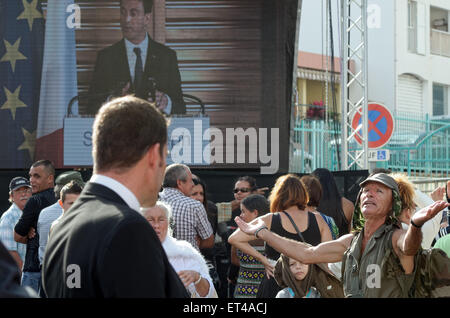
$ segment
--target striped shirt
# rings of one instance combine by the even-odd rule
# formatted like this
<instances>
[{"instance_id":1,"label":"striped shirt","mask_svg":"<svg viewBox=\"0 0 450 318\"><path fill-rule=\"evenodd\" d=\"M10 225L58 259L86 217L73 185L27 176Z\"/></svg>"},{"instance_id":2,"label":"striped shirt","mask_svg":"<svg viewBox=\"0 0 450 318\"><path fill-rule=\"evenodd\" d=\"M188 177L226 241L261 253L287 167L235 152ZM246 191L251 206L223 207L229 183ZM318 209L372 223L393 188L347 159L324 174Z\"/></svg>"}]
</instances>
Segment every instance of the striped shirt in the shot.
<instances>
[{"instance_id":1,"label":"striped shirt","mask_svg":"<svg viewBox=\"0 0 450 318\"><path fill-rule=\"evenodd\" d=\"M25 261L26 251L26 244L19 243L14 240L14 228L21 216L22 212L14 202L9 209L4 213L0 219L0 241L3 243L7 250L12 251L16 251L19 255L23 261Z\"/></svg>"},{"instance_id":2,"label":"striped shirt","mask_svg":"<svg viewBox=\"0 0 450 318\"><path fill-rule=\"evenodd\" d=\"M48 240L50 227L53 221L63 214L61 203L62 202L58 200L57 202L50 206L42 210L39 216L37 226L37 230L39 234L39 249L38 253L40 264L42 264L46 246Z\"/></svg>"},{"instance_id":3,"label":"striped shirt","mask_svg":"<svg viewBox=\"0 0 450 318\"><path fill-rule=\"evenodd\" d=\"M173 233L173 237L179 240L185 240L192 244L193 247L199 250L199 247L195 238L197 235L202 239L206 239L213 235L213 230L208 220L206 212L203 205L198 201L186 196L180 191L174 188L165 188L160 194L160 200L169 205L172 210L172 215L175 225Z\"/></svg>"}]
</instances>

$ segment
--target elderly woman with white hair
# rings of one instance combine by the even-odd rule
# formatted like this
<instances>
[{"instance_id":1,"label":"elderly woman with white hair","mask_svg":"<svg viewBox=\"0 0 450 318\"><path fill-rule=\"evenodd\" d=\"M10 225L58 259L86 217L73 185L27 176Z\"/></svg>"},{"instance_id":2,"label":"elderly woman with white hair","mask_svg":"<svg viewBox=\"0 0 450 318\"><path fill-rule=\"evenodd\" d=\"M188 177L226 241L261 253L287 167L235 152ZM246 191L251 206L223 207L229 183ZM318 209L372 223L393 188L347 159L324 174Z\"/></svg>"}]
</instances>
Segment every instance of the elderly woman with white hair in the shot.
<instances>
[{"instance_id":1,"label":"elderly woman with white hair","mask_svg":"<svg viewBox=\"0 0 450 318\"><path fill-rule=\"evenodd\" d=\"M171 236L172 232L169 226L171 222L171 210L169 206L159 200L153 208L141 208L141 213L148 221L155 231L161 242L171 264L179 276L186 288L190 293L192 298L217 298L217 294L214 287L206 262L202 255L188 242L183 240L177 240Z\"/></svg>"}]
</instances>

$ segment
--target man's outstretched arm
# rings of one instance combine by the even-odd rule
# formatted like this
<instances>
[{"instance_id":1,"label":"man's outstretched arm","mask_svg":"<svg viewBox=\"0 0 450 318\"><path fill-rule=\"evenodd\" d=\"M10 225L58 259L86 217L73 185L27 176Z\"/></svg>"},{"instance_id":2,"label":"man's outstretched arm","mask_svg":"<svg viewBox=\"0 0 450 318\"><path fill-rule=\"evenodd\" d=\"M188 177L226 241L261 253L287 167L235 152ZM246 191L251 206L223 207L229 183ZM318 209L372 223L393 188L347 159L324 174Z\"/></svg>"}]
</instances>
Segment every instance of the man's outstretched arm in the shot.
<instances>
[{"instance_id":1,"label":"man's outstretched arm","mask_svg":"<svg viewBox=\"0 0 450 318\"><path fill-rule=\"evenodd\" d=\"M291 258L293 258L305 264L326 263L331 263L341 261L345 252L348 248L353 238L352 234L345 235L336 240L324 242L316 246L311 246L307 244L282 237L268 230L265 226L264 222L260 219L255 223L249 224L245 222L240 218L236 216L235 220L241 231L252 236L258 231L257 236L268 243L272 247L279 252Z\"/></svg>"}]
</instances>

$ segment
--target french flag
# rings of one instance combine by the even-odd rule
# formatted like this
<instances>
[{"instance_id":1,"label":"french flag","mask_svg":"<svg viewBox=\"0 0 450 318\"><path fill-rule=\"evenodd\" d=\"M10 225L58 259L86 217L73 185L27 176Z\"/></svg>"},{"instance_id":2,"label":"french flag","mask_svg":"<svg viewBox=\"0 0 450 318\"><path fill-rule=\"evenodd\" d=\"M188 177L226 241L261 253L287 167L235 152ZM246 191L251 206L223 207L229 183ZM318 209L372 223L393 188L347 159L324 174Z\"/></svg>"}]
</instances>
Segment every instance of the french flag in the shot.
<instances>
[{"instance_id":1,"label":"french flag","mask_svg":"<svg viewBox=\"0 0 450 318\"><path fill-rule=\"evenodd\" d=\"M39 109L38 116L35 155L35 160L46 159L53 161L56 168L63 168L63 124L69 102L77 93L76 47L75 42L75 28L71 22L74 16L72 10L74 0L49 0L47 6L47 15L45 33L44 56L42 71ZM72 106L72 114L78 114L78 104Z\"/></svg>"}]
</instances>

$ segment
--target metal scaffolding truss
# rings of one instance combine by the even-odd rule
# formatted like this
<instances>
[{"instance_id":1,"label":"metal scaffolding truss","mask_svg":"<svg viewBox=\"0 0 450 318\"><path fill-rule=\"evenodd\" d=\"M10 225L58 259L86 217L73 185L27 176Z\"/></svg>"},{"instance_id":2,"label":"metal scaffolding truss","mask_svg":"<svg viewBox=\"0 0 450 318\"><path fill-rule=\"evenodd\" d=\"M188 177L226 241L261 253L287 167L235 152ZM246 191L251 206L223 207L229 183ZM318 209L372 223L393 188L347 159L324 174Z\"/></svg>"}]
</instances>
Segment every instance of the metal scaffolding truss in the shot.
<instances>
[{"instance_id":1,"label":"metal scaffolding truss","mask_svg":"<svg viewBox=\"0 0 450 318\"><path fill-rule=\"evenodd\" d=\"M367 24L367 0L341 0L341 31L342 83L341 88L342 92L341 96L342 100L342 161L341 159L342 170L368 169L368 68L368 52L367 39L368 35ZM357 112L361 114L361 123L356 127L352 126L353 118ZM361 144L355 142L355 135L359 136ZM355 62L353 67L350 66L352 60Z\"/></svg>"}]
</instances>

